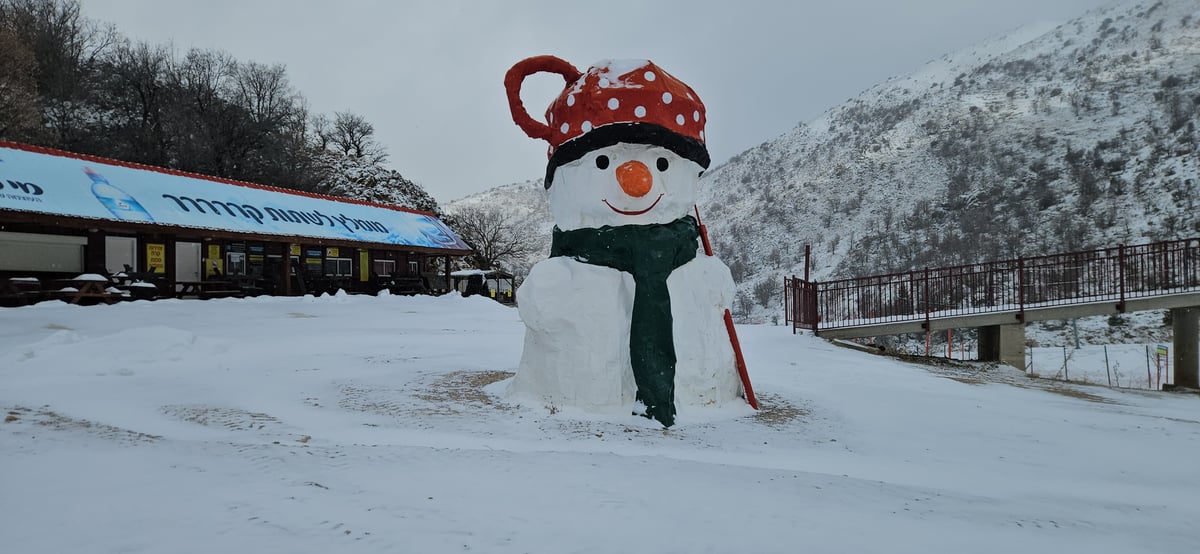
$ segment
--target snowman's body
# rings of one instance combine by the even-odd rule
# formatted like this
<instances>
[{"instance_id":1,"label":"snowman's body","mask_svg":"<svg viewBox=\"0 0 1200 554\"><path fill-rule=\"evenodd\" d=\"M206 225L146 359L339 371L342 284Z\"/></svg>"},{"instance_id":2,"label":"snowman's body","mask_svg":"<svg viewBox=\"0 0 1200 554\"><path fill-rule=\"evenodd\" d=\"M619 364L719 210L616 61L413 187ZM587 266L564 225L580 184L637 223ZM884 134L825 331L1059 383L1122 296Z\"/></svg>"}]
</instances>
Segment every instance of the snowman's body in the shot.
<instances>
[{"instance_id":1,"label":"snowman's body","mask_svg":"<svg viewBox=\"0 0 1200 554\"><path fill-rule=\"evenodd\" d=\"M634 408L637 389L631 364L630 326L637 283L631 273L561 255L537 263L517 292L520 315L526 326L524 350L518 371L508 390L511 395L557 407L572 406L599 413L627 413ZM558 228L565 231L635 225L668 224L692 213L701 166L665 148L649 145L620 143L600 148L556 169L549 202ZM729 269L715 257L705 255L698 239L695 258L672 270L665 282L669 294L671 336L675 350L674 401L684 414L687 407L717 404L738 398L740 385L732 347L723 318L735 291Z\"/></svg>"}]
</instances>

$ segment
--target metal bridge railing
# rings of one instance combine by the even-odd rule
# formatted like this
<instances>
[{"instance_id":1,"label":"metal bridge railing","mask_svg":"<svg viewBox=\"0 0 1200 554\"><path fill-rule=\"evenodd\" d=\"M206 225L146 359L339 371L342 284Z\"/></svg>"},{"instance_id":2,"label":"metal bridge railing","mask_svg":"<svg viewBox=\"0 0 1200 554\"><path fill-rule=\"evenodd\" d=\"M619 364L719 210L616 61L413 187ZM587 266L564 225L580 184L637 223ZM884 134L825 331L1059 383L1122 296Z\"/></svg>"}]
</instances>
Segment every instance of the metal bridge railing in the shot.
<instances>
[{"instance_id":1,"label":"metal bridge railing","mask_svg":"<svg viewBox=\"0 0 1200 554\"><path fill-rule=\"evenodd\" d=\"M829 329L881 323L898 322L1016 310L1023 315L1025 308L1078 304L1114 299L1123 306L1126 299L1200 290L1200 238L1187 239L998 261L820 282L785 277L785 320L796 329Z\"/></svg>"}]
</instances>

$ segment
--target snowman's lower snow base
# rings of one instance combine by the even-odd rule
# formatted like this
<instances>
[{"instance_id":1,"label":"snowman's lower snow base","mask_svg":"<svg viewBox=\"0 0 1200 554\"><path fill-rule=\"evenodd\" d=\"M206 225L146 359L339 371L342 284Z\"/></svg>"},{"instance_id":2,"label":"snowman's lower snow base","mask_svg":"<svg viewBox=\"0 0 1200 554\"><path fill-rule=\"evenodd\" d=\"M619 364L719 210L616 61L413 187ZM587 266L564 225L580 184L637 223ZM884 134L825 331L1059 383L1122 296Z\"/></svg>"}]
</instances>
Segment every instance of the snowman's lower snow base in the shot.
<instances>
[{"instance_id":1,"label":"snowman's lower snow base","mask_svg":"<svg viewBox=\"0 0 1200 554\"><path fill-rule=\"evenodd\" d=\"M520 368L506 391L511 400L555 407L575 407L591 413L617 415L634 413L637 390L630 361L629 337L635 285L632 275L611 268L584 263L568 257L553 257L537 264L517 292L519 312L527 328ZM676 357L674 401L678 413L686 419L687 410L740 401L740 383L736 370L733 350L722 318L733 297L734 284L727 267L716 258L701 255L672 272L666 282L671 297L672 331Z\"/></svg>"}]
</instances>

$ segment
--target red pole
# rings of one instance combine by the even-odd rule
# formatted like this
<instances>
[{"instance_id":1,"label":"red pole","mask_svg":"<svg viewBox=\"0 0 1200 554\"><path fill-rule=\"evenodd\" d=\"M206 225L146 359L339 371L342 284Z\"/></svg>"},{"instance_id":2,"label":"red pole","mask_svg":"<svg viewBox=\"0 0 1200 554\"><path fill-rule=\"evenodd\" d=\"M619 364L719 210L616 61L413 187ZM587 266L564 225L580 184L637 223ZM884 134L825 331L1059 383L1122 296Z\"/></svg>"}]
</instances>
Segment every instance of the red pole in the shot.
<instances>
[{"instance_id":1,"label":"red pole","mask_svg":"<svg viewBox=\"0 0 1200 554\"><path fill-rule=\"evenodd\" d=\"M947 329L947 359L952 359L952 329Z\"/></svg>"},{"instance_id":2,"label":"red pole","mask_svg":"<svg viewBox=\"0 0 1200 554\"><path fill-rule=\"evenodd\" d=\"M736 333L730 311L727 308L724 313L724 319L734 352L735 356L736 367L744 389L746 400L753 409L758 410L759 406L750 381L740 346Z\"/></svg>"},{"instance_id":3,"label":"red pole","mask_svg":"<svg viewBox=\"0 0 1200 554\"><path fill-rule=\"evenodd\" d=\"M694 205L694 208L703 246L707 256L713 256L713 252L707 233L707 229L701 222L698 210L698 206Z\"/></svg>"}]
</instances>

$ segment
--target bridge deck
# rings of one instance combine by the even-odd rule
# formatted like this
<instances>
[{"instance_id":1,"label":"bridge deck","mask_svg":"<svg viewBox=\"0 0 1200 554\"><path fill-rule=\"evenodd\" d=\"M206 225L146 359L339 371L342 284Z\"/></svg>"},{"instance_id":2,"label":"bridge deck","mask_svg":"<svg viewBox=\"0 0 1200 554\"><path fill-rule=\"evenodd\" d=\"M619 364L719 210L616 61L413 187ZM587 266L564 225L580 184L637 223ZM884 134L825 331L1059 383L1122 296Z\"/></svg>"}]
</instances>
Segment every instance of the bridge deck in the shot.
<instances>
[{"instance_id":1,"label":"bridge deck","mask_svg":"<svg viewBox=\"0 0 1200 554\"><path fill-rule=\"evenodd\" d=\"M1200 292L1188 292L1150 297L1127 298L1122 309L1118 300L1110 299L1087 303L1041 306L1028 304L1024 308L1024 321L1028 322L1115 314L1138 311L1192 307L1200 307ZM830 328L819 327L817 334L824 338L838 339L859 338L886 335L925 332L925 322L924 318L901 321L864 320L860 323L844 325L840 322L829 322L839 327ZM960 315L945 315L929 314L929 331L1014 324L1019 322L1020 308L992 312Z\"/></svg>"}]
</instances>

